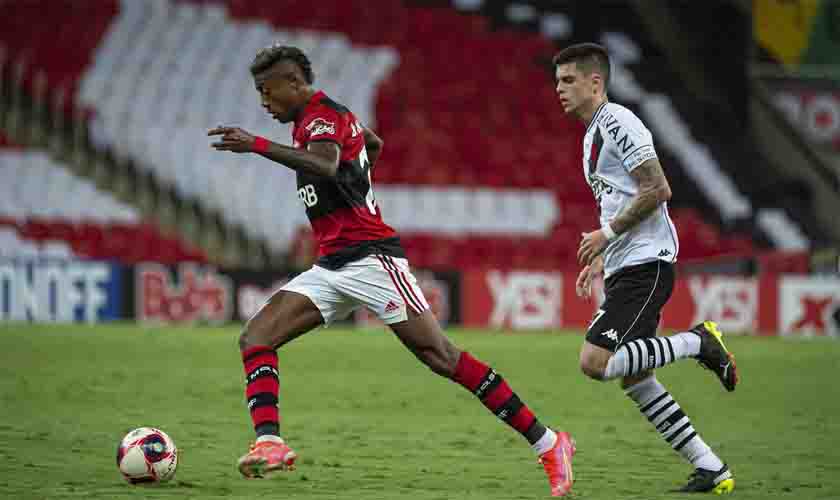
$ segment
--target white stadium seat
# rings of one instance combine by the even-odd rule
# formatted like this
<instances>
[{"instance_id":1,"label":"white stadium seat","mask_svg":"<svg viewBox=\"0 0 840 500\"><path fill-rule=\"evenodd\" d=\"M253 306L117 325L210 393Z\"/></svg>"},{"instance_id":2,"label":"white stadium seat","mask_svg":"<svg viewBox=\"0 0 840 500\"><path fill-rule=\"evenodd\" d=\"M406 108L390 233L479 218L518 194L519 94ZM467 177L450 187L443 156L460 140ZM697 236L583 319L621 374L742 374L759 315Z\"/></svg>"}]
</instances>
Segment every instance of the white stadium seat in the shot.
<instances>
[{"instance_id":1,"label":"white stadium seat","mask_svg":"<svg viewBox=\"0 0 840 500\"><path fill-rule=\"evenodd\" d=\"M185 4L167 0L123 0L116 20L98 50L94 63L81 80L79 100L97 111L94 126L96 141L107 144L120 154L132 157L161 180L175 187L182 196L200 199L206 207L218 210L228 222L242 225L253 236L264 238L277 251L285 250L299 226L307 222L296 195L295 172L256 157L220 154L210 149L205 130L220 124L236 125L280 143L290 144L290 127L276 123L261 109L248 67L251 53L276 41L300 47L312 58L317 86L353 110L364 123L373 126L375 98L379 84L390 75L399 62L399 53L391 47L353 46L344 34L275 30L264 22L237 22L228 17L223 7L201 4ZM504 194L502 204L495 198L498 193L488 189L472 191L440 187L416 188L390 186L375 188L381 198L386 220L400 231L545 235L555 221L554 199L549 191L511 191ZM532 208L548 208L542 213Z\"/></svg>"}]
</instances>

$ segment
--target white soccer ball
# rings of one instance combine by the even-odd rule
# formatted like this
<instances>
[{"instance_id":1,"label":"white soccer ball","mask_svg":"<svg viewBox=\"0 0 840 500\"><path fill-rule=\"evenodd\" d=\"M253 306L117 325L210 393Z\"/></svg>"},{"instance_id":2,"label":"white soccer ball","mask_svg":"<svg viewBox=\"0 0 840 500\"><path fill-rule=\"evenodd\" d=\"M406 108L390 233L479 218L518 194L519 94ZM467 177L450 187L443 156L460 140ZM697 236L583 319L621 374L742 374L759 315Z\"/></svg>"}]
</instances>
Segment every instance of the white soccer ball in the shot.
<instances>
[{"instance_id":1,"label":"white soccer ball","mask_svg":"<svg viewBox=\"0 0 840 500\"><path fill-rule=\"evenodd\" d=\"M177 466L178 452L174 442L168 435L159 429L148 427L142 427L129 432L122 440L117 451L117 464L120 471L126 480L132 484L167 481L174 476Z\"/></svg>"}]
</instances>

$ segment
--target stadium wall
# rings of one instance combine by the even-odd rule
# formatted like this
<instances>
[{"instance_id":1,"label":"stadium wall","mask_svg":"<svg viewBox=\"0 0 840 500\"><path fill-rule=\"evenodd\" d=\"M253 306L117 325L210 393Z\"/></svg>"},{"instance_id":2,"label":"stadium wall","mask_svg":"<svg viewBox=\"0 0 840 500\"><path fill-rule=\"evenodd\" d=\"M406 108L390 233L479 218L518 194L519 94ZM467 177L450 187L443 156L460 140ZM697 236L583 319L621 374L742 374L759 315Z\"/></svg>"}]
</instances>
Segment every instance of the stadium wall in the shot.
<instances>
[{"instance_id":1,"label":"stadium wall","mask_svg":"<svg viewBox=\"0 0 840 500\"><path fill-rule=\"evenodd\" d=\"M129 266L103 261L9 258L0 260L0 321L96 323L117 320L132 320L162 324L189 323L220 324L247 320L277 288L293 276L286 271L262 272L224 269L193 264L170 267L153 262ZM840 337L840 281L838 277L764 273L754 277L723 275L688 275L678 279L671 299L663 314L661 328L681 330L708 318L719 322L724 329L732 333L810 337ZM536 329L585 329L603 297L602 283L596 283L593 301L586 301L575 296L575 273L480 269L463 272L417 271L418 281L443 324L463 327L519 330ZM361 312L349 320L364 325L375 323L368 313Z\"/></svg>"}]
</instances>

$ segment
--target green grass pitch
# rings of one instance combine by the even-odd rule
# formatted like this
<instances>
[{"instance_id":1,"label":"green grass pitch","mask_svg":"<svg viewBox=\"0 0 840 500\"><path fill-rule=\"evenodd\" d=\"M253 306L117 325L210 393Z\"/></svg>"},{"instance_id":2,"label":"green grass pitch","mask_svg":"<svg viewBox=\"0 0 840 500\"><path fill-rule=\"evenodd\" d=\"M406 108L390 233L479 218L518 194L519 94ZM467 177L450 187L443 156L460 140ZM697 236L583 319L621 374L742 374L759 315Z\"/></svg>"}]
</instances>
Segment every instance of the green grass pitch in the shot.
<instances>
[{"instance_id":1,"label":"green grass pitch","mask_svg":"<svg viewBox=\"0 0 840 500\"><path fill-rule=\"evenodd\" d=\"M280 350L281 432L300 455L298 471L263 480L242 480L234 465L253 437L244 401L242 368L237 347L238 328L56 325L46 326L0 323L0 499L269 499L526 499L547 497L548 484L530 449L516 433L495 419L466 390L427 371L387 331L326 329L313 332ZM837 385L840 342L727 337L727 344L736 354L742 381L735 393L726 393L711 373L687 360L659 371L659 377L692 419L701 436L733 467L737 499L795 499L840 498L840 390ZM663 442L616 384L588 381L577 369L580 334L452 331L454 342L495 367L545 423L571 432L576 439L574 499L687 498L667 491L683 484L691 469ZM177 475L169 484L133 487L122 480L115 466L115 448L126 431L144 425L160 427L172 436L182 453Z\"/></svg>"}]
</instances>

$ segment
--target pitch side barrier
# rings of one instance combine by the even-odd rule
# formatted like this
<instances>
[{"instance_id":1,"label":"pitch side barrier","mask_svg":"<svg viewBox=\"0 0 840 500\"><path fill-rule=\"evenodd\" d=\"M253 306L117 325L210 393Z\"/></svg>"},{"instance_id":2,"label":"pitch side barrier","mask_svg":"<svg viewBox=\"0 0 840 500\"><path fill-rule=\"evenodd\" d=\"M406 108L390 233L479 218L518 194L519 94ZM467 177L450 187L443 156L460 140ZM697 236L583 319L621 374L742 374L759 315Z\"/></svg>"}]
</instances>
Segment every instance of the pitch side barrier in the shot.
<instances>
[{"instance_id":1,"label":"pitch side barrier","mask_svg":"<svg viewBox=\"0 0 840 500\"><path fill-rule=\"evenodd\" d=\"M194 264L171 266L146 262L131 267L111 262L34 258L0 258L0 321L91 323L131 319L139 322L213 324L244 321L252 315L275 290L295 275L287 271L258 271L232 270ZM764 273L753 276L681 273L671 299L663 312L662 329L685 329L705 319L715 320L730 334L840 337L840 276ZM598 308L603 295L603 284L595 282L593 300L579 299L574 292L576 273L557 271L475 269L463 271L415 271L430 305L445 325L479 328L522 330L585 329ZM376 321L362 310L349 320L366 325Z\"/></svg>"}]
</instances>

